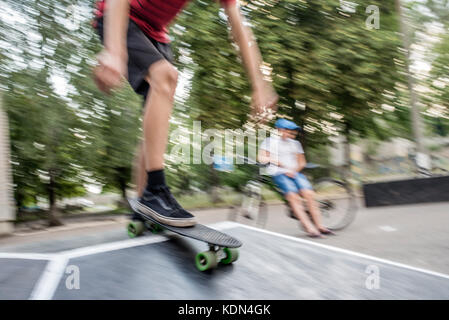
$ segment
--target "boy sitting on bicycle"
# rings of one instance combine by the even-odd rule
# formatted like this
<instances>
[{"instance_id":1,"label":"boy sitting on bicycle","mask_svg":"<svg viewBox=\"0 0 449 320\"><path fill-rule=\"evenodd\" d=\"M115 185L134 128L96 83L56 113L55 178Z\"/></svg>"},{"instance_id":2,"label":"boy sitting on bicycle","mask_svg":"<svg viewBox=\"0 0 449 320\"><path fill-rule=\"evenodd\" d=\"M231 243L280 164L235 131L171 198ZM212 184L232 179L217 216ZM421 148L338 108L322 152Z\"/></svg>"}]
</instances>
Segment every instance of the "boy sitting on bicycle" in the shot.
<instances>
[{"instance_id":1,"label":"boy sitting on bicycle","mask_svg":"<svg viewBox=\"0 0 449 320\"><path fill-rule=\"evenodd\" d=\"M314 192L312 186L306 177L300 172L306 166L306 161L301 143L294 139L301 128L293 122L286 119L278 119L275 124L280 136L272 136L264 140L259 148L258 161L264 164L268 164L267 173L272 176L273 182L281 191L288 202L294 214L300 221L303 225L309 237L319 237L323 234L331 234L332 232L321 224L321 214L318 205L314 198ZM306 201L312 220L310 220L303 207L301 197Z\"/></svg>"}]
</instances>

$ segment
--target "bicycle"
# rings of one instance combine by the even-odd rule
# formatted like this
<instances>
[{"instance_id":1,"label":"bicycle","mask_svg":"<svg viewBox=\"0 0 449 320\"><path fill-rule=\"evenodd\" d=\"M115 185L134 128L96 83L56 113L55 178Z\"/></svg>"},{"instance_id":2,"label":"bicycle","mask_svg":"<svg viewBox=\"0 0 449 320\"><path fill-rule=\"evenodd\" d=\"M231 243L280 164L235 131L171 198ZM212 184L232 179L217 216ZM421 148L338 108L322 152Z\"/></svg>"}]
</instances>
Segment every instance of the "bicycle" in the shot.
<instances>
[{"instance_id":1,"label":"bicycle","mask_svg":"<svg viewBox=\"0 0 449 320\"><path fill-rule=\"evenodd\" d=\"M355 197L351 189L345 182L329 177L323 177L315 180L311 179L313 188L315 192L315 200L318 202L322 217L323 223L328 229L334 230L340 230L352 223L355 218L357 206ZM283 202L287 205L289 218L297 219L287 201L283 196L280 190L271 182L271 177L260 173L260 169L268 166L242 156L245 164L254 165L257 169L243 189L242 200L238 207L233 207L228 215L229 220L236 221L238 215L250 220L254 220L259 227L265 227L267 220L267 203L262 192L263 186L267 186L272 190L282 196ZM306 171L322 167L312 163L308 163L305 167ZM310 214L305 203L304 205L306 213Z\"/></svg>"}]
</instances>

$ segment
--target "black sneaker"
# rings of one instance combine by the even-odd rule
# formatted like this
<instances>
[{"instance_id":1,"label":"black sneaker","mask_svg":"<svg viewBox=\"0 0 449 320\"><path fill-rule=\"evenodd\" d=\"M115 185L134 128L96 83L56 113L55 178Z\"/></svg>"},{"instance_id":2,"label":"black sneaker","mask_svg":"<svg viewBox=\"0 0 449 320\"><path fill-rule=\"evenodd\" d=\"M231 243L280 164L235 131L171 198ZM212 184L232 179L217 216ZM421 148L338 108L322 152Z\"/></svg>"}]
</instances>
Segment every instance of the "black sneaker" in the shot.
<instances>
[{"instance_id":1,"label":"black sneaker","mask_svg":"<svg viewBox=\"0 0 449 320\"><path fill-rule=\"evenodd\" d=\"M183 209L170 192L169 188L165 186L161 186L153 189L151 191L145 190L141 198L138 199L137 204L138 209L142 214L147 215L161 223L177 227L187 227L196 224L196 220L194 216L187 211Z\"/></svg>"}]
</instances>

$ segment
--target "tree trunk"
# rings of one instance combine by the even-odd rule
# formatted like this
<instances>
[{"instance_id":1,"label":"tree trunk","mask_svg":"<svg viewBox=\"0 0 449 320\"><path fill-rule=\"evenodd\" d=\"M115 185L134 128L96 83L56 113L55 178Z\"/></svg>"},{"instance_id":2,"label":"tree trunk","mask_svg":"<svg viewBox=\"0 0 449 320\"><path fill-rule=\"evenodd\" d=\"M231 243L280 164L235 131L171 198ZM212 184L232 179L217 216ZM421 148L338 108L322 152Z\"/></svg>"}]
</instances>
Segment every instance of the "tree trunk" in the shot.
<instances>
[{"instance_id":1,"label":"tree trunk","mask_svg":"<svg viewBox=\"0 0 449 320\"><path fill-rule=\"evenodd\" d=\"M13 194L13 183L10 159L10 146L8 122L7 114L3 111L2 104L2 96L0 92L0 235L12 233L13 229L12 221L16 219L14 207Z\"/></svg>"},{"instance_id":2,"label":"tree trunk","mask_svg":"<svg viewBox=\"0 0 449 320\"><path fill-rule=\"evenodd\" d=\"M210 194L211 196L211 200L214 204L220 202L221 200L221 198L219 194L219 179L218 175L216 171L213 167L213 164L211 164L210 169L211 177L210 175L211 185L211 190Z\"/></svg>"},{"instance_id":3,"label":"tree trunk","mask_svg":"<svg viewBox=\"0 0 449 320\"><path fill-rule=\"evenodd\" d=\"M348 124L345 124L344 134L345 138L344 147L344 163L342 169L342 180L349 185L349 180L351 176L351 158L350 137L350 131L351 126L347 123Z\"/></svg>"},{"instance_id":4,"label":"tree trunk","mask_svg":"<svg viewBox=\"0 0 449 320\"><path fill-rule=\"evenodd\" d=\"M345 182L347 182L349 179L351 175L351 154L350 145L348 137L345 137L346 140L344 144L344 151L345 163L343 167L343 177Z\"/></svg>"},{"instance_id":5,"label":"tree trunk","mask_svg":"<svg viewBox=\"0 0 449 320\"><path fill-rule=\"evenodd\" d=\"M125 167L120 167L115 169L116 171L117 183L119 187L121 195L121 200L118 201L118 205L124 207L128 207L128 203L126 190L127 186L127 182L129 175L129 169Z\"/></svg>"},{"instance_id":6,"label":"tree trunk","mask_svg":"<svg viewBox=\"0 0 449 320\"><path fill-rule=\"evenodd\" d=\"M400 26L400 31L402 35L402 40L403 46L405 50L405 65L407 81L407 85L409 93L409 100L411 111L412 125L412 129L416 146L417 152L422 154L427 155L427 151L423 143L423 123L421 117L420 110L418 105L418 101L419 97L415 89L415 79L412 74L410 70L410 51L411 43L408 28L403 16L402 9L401 0L395 0L396 9L399 20Z\"/></svg>"},{"instance_id":7,"label":"tree trunk","mask_svg":"<svg viewBox=\"0 0 449 320\"><path fill-rule=\"evenodd\" d=\"M126 179L122 174L119 179L119 183L122 199L125 203L127 200L126 189L127 185L126 183Z\"/></svg>"},{"instance_id":8,"label":"tree trunk","mask_svg":"<svg viewBox=\"0 0 449 320\"><path fill-rule=\"evenodd\" d=\"M50 180L48 187L48 191L49 201L50 206L48 214L48 220L49 226L59 226L64 224L59 220L58 215L58 211L56 205L56 195L55 191L56 187L55 182L53 170L49 170Z\"/></svg>"}]
</instances>

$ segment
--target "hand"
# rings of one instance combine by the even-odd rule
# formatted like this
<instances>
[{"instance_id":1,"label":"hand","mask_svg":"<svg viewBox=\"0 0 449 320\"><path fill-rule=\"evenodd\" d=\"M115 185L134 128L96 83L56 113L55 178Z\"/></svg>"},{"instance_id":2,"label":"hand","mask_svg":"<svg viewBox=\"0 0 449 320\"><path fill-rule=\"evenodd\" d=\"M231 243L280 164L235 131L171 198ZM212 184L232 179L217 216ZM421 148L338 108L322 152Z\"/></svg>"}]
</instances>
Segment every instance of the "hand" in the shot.
<instances>
[{"instance_id":1,"label":"hand","mask_svg":"<svg viewBox=\"0 0 449 320\"><path fill-rule=\"evenodd\" d=\"M252 94L252 104L251 102L252 110L251 117L257 122L263 123L274 118L277 107L277 103L279 98L271 85L267 82L263 81L260 85L255 87Z\"/></svg>"},{"instance_id":2,"label":"hand","mask_svg":"<svg viewBox=\"0 0 449 320\"><path fill-rule=\"evenodd\" d=\"M272 163L278 167L281 168L283 168L283 166L281 162L277 161L273 161L270 163Z\"/></svg>"},{"instance_id":3,"label":"hand","mask_svg":"<svg viewBox=\"0 0 449 320\"><path fill-rule=\"evenodd\" d=\"M108 50L104 49L97 57L98 61L98 65L94 69L94 79L98 88L102 91L109 94L112 89L117 88L121 86L123 77L127 74L126 58L122 55L110 53Z\"/></svg>"},{"instance_id":4,"label":"hand","mask_svg":"<svg viewBox=\"0 0 449 320\"><path fill-rule=\"evenodd\" d=\"M291 178L295 178L296 174L296 172L290 171L289 171L284 174Z\"/></svg>"}]
</instances>

